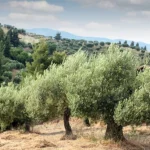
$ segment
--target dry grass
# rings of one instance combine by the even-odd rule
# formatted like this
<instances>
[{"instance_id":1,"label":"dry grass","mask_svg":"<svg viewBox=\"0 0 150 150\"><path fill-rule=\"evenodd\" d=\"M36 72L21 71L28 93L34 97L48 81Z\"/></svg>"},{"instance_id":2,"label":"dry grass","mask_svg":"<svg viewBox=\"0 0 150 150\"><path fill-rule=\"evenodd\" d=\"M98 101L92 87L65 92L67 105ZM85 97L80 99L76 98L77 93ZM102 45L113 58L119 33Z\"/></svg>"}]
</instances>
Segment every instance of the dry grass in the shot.
<instances>
[{"instance_id":1,"label":"dry grass","mask_svg":"<svg viewBox=\"0 0 150 150\"><path fill-rule=\"evenodd\" d=\"M39 39L37 39L28 35L25 35L19 34L20 41L22 41L28 44L29 43L34 44L39 42Z\"/></svg>"},{"instance_id":2,"label":"dry grass","mask_svg":"<svg viewBox=\"0 0 150 150\"><path fill-rule=\"evenodd\" d=\"M127 139L129 139L131 142L116 143L110 140L111 141L105 141L103 138L106 127L103 123L98 123L94 124L90 127L86 127L80 119L72 118L71 121L71 125L73 129L74 133L74 135L78 135L76 140L60 140L64 134L63 120L56 120L52 122L45 123L41 125L38 125L33 128L33 133L30 133L24 134L18 131L8 131L0 134L0 150L38 150L42 149L47 150L85 150L83 149L90 150L150 150L150 128L144 125L140 127L136 127L134 130L130 127L126 127L124 130L124 133Z\"/></svg>"}]
</instances>

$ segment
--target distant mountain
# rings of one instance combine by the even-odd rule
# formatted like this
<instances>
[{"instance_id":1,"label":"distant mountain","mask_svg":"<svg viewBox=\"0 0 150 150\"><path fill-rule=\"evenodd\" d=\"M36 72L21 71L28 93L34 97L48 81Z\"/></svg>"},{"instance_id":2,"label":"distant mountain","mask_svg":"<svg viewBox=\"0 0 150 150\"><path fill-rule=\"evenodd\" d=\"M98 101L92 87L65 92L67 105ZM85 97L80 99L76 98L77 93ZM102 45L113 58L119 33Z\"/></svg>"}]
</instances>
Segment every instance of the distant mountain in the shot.
<instances>
[{"instance_id":1,"label":"distant mountain","mask_svg":"<svg viewBox=\"0 0 150 150\"><path fill-rule=\"evenodd\" d=\"M111 39L99 37L85 37L79 36L63 31L56 30L45 28L35 28L31 29L26 29L27 32L39 34L39 35L50 36L54 37L55 36L57 32L61 32L61 36L64 38L79 40L82 39L89 41L99 41L115 43L121 41L122 43L126 40L122 39ZM140 42L138 42L140 46L141 47L142 47L146 46L148 51L150 51L150 44L138 41ZM129 44L132 42L129 40L127 40L128 44Z\"/></svg>"}]
</instances>

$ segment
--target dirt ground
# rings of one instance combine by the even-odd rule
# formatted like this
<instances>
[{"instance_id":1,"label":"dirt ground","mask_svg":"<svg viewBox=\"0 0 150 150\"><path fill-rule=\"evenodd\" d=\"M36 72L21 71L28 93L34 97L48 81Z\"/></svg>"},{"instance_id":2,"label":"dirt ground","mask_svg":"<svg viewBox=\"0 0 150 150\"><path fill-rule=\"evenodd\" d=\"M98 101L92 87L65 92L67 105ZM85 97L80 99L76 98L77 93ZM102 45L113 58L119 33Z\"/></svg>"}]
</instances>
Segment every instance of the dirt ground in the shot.
<instances>
[{"instance_id":1,"label":"dirt ground","mask_svg":"<svg viewBox=\"0 0 150 150\"><path fill-rule=\"evenodd\" d=\"M32 133L23 133L19 131L14 130L5 132L0 134L0 150L41 150L39 149L46 150L150 150L150 126L144 126L132 128L127 126L124 130L124 134L127 139L132 143L132 147L130 143L117 143L117 144L111 141L106 141L103 139L106 126L102 123L93 124L91 127L86 127L83 123L81 119L72 118L71 121L71 125L75 135L77 135L77 139L75 140L60 140L64 133L63 121L61 120L56 120L52 122L44 123L45 124L35 126Z\"/></svg>"}]
</instances>

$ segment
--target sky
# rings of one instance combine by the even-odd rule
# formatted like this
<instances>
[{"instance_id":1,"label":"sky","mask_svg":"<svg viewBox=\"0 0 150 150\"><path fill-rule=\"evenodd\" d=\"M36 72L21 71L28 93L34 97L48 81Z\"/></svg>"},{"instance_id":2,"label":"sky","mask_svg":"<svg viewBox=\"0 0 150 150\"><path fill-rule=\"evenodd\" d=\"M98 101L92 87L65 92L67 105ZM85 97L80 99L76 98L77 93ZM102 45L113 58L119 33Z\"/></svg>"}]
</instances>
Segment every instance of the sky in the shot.
<instances>
[{"instance_id":1,"label":"sky","mask_svg":"<svg viewBox=\"0 0 150 150\"><path fill-rule=\"evenodd\" d=\"M29 29L34 28L47 28L65 31L76 35L90 37L101 37L115 39L122 39L138 41L150 43L150 0L0 0L0 23L13 25L19 28Z\"/></svg>"}]
</instances>

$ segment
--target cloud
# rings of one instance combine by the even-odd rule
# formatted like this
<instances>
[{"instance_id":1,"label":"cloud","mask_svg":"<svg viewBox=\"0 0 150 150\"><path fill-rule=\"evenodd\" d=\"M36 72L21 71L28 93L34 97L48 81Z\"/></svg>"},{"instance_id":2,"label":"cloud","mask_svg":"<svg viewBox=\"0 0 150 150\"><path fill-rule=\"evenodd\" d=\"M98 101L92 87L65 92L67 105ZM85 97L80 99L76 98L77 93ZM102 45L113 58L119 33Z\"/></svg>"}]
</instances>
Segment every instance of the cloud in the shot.
<instances>
[{"instance_id":1,"label":"cloud","mask_svg":"<svg viewBox=\"0 0 150 150\"><path fill-rule=\"evenodd\" d=\"M130 3L133 4L139 5L144 3L146 1L144 0L130 0Z\"/></svg>"},{"instance_id":2,"label":"cloud","mask_svg":"<svg viewBox=\"0 0 150 150\"><path fill-rule=\"evenodd\" d=\"M46 28L57 29L61 26L62 27L70 26L72 24L69 21L63 20L58 17L54 16L56 15L50 14L38 14L38 15L35 13L29 14L31 13L14 13L16 12L8 14L8 16L2 17L0 17L0 22L3 24L9 24L17 27L18 28L23 28L27 29L34 28Z\"/></svg>"},{"instance_id":3,"label":"cloud","mask_svg":"<svg viewBox=\"0 0 150 150\"><path fill-rule=\"evenodd\" d=\"M110 24L101 23L97 22L88 22L90 23L79 25L74 25L66 27L62 27L58 29L60 30L72 33L73 34L81 36L88 36L99 37L103 35L104 36L107 32L112 30L112 25ZM110 38L110 35L109 36Z\"/></svg>"},{"instance_id":4,"label":"cloud","mask_svg":"<svg viewBox=\"0 0 150 150\"><path fill-rule=\"evenodd\" d=\"M112 8L116 9L129 10L129 9L133 11L136 10L149 10L150 2L150 0L71 0L78 3L82 5L82 6L86 6L91 7L95 6L96 9L96 7L105 8Z\"/></svg>"},{"instance_id":5,"label":"cloud","mask_svg":"<svg viewBox=\"0 0 150 150\"><path fill-rule=\"evenodd\" d=\"M106 24L102 23L104 24L95 22L91 22L87 24L86 23L85 28L93 30L101 30L103 28L104 29L108 29L112 28L112 25L110 24Z\"/></svg>"},{"instance_id":6,"label":"cloud","mask_svg":"<svg viewBox=\"0 0 150 150\"><path fill-rule=\"evenodd\" d=\"M96 6L102 8L113 8L115 5L115 3L109 0L72 0L79 3L80 3L85 6L90 6L88 7L92 6Z\"/></svg>"},{"instance_id":7,"label":"cloud","mask_svg":"<svg viewBox=\"0 0 150 150\"><path fill-rule=\"evenodd\" d=\"M122 24L123 23L129 24L132 25L130 24L134 25L132 24L136 25L140 23L140 20L138 20L130 18L125 18L121 19Z\"/></svg>"},{"instance_id":8,"label":"cloud","mask_svg":"<svg viewBox=\"0 0 150 150\"><path fill-rule=\"evenodd\" d=\"M57 19L55 16L51 15L44 15L30 14L16 13L10 13L8 16L9 19L21 21L23 20L24 21L46 21L51 20L52 21L56 21Z\"/></svg>"},{"instance_id":9,"label":"cloud","mask_svg":"<svg viewBox=\"0 0 150 150\"><path fill-rule=\"evenodd\" d=\"M150 17L150 11L141 11L141 13L142 15Z\"/></svg>"},{"instance_id":10,"label":"cloud","mask_svg":"<svg viewBox=\"0 0 150 150\"><path fill-rule=\"evenodd\" d=\"M7 3L9 4L8 5L11 9L12 11L12 9L16 11L18 10L19 11L21 10L26 12L29 11L44 12L60 12L64 11L64 8L62 6L58 6L56 5L50 4L46 1L11 1Z\"/></svg>"},{"instance_id":11,"label":"cloud","mask_svg":"<svg viewBox=\"0 0 150 150\"><path fill-rule=\"evenodd\" d=\"M127 16L132 16L133 17L137 16L137 12L133 11L129 12L127 12Z\"/></svg>"},{"instance_id":12,"label":"cloud","mask_svg":"<svg viewBox=\"0 0 150 150\"><path fill-rule=\"evenodd\" d=\"M2 23L7 24L11 24L17 27L26 28L30 28L39 26L40 27L45 27L54 28L59 26L57 25L64 25L69 24L68 22L59 18L59 13L62 13L64 10L65 9L61 6L55 4L51 4L44 0L39 0L35 1L33 0L29 1L25 0L14 0L12 1L6 1L0 2L0 10L6 13L3 14L5 15L0 15L1 18L0 19Z\"/></svg>"},{"instance_id":13,"label":"cloud","mask_svg":"<svg viewBox=\"0 0 150 150\"><path fill-rule=\"evenodd\" d=\"M100 1L98 4L99 7L104 8L111 8L115 7L115 3L114 3L110 1Z\"/></svg>"}]
</instances>

